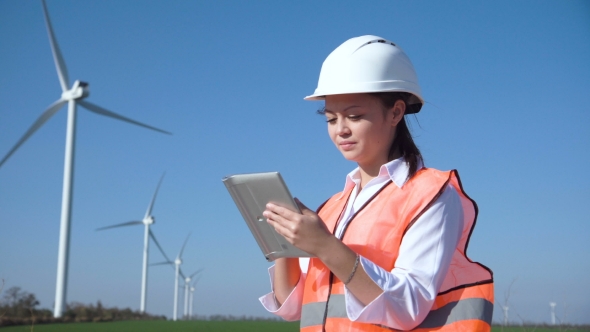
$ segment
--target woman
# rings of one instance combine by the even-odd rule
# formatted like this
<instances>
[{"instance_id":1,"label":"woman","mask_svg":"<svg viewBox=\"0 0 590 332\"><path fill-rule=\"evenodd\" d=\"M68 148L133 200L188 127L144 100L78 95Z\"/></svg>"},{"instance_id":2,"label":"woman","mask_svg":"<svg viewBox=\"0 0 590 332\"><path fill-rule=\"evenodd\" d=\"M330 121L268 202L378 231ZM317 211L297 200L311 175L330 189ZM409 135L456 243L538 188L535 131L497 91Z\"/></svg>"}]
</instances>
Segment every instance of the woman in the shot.
<instances>
[{"instance_id":1,"label":"woman","mask_svg":"<svg viewBox=\"0 0 590 332\"><path fill-rule=\"evenodd\" d=\"M301 331L388 331L392 330L445 331L489 331L493 306L493 281L491 269L467 259L465 252L477 216L477 206L463 191L456 171L445 172L424 167L421 155L405 123L404 114L418 113L423 103L415 71L409 59L397 45L380 37L364 36L348 40L333 51L323 63L317 89L307 100L325 100L325 108L320 112L326 116L329 136L346 159L357 163L359 167L348 174L343 192L336 194L320 207L317 214L297 201L302 214L269 203L264 215L272 226L291 243L314 256L309 262L295 258L278 259L270 271L273 292L259 299L266 308L287 320L301 320Z\"/></svg>"}]
</instances>

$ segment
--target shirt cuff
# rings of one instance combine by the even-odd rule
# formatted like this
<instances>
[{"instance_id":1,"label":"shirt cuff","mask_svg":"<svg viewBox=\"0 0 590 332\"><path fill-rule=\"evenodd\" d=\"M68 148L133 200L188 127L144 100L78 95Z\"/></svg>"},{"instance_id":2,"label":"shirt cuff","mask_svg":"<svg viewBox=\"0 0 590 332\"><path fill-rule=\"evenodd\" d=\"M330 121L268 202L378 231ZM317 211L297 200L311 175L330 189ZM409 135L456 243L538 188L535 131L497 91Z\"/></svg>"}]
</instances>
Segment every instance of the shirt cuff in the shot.
<instances>
[{"instance_id":1,"label":"shirt cuff","mask_svg":"<svg viewBox=\"0 0 590 332\"><path fill-rule=\"evenodd\" d=\"M300 319L301 315L301 310L306 273L302 273L297 284L282 305L279 305L273 291L259 298L259 300L266 310L288 321L295 321ZM274 271L274 265L268 269L271 285L271 290L273 289Z\"/></svg>"},{"instance_id":2,"label":"shirt cuff","mask_svg":"<svg viewBox=\"0 0 590 332\"><path fill-rule=\"evenodd\" d=\"M412 298L413 294L409 291L413 287L400 287L400 281L396 276L380 267L373 262L361 256L360 262L363 269L372 280L384 291L366 306L361 302L345 287L345 298L347 314L350 320L358 322L385 325L400 329L405 330L415 327L407 325L405 321L398 316L404 317L403 313L398 312L400 308L391 305L392 298L388 291L401 289L402 299L394 300L394 302L399 302L403 309L406 305L406 298Z\"/></svg>"},{"instance_id":3,"label":"shirt cuff","mask_svg":"<svg viewBox=\"0 0 590 332\"><path fill-rule=\"evenodd\" d=\"M383 292L370 303L366 306L361 302L350 292L345 285L345 297L346 309L348 317L351 321L357 321L360 317L362 319L361 315L366 312L374 311L373 307L376 307L375 303L381 302L380 299L384 294ZM376 270L382 270L373 263L360 255L360 260L361 266L365 272L382 290L387 287L383 287L383 280L384 275L376 275ZM379 308L374 308L380 312Z\"/></svg>"}]
</instances>

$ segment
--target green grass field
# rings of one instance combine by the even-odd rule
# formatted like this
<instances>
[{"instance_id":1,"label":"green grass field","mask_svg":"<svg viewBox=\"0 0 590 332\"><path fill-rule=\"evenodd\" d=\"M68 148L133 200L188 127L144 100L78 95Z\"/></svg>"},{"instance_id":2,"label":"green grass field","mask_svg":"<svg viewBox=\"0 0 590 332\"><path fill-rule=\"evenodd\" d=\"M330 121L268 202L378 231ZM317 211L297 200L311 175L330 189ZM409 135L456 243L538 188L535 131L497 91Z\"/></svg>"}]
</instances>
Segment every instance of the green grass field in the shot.
<instances>
[{"instance_id":1,"label":"green grass field","mask_svg":"<svg viewBox=\"0 0 590 332\"><path fill-rule=\"evenodd\" d=\"M171 321L126 321L122 322L86 323L51 324L30 326L17 326L0 328L1 332L23 332L27 331L46 332L112 332L143 331L147 332L156 331L195 332L199 331L208 332L236 331L253 332L290 332L299 331L299 322L259 321L179 321L175 322ZM567 331L576 332L589 330L571 329L559 329L523 327L510 327L506 328L494 327L491 332L523 332L527 331L542 332L550 332Z\"/></svg>"},{"instance_id":2,"label":"green grass field","mask_svg":"<svg viewBox=\"0 0 590 332\"><path fill-rule=\"evenodd\" d=\"M154 332L159 331L192 332L200 331L209 332L233 331L256 332L267 332L282 331L286 332L299 331L299 322L261 321L179 321L175 322L171 321L125 321L121 322L85 323L50 324L33 326L33 331L38 332L118 332L137 331ZM31 326L16 326L10 327L0 328L1 332L20 332L31 331Z\"/></svg>"}]
</instances>

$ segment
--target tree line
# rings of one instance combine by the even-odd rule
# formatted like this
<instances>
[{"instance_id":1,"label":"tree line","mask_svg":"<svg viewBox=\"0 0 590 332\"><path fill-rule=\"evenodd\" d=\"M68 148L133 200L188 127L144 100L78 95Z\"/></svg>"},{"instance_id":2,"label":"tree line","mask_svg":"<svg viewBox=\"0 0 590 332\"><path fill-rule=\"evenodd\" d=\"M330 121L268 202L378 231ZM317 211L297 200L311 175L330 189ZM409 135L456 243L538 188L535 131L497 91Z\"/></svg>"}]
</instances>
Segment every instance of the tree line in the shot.
<instances>
[{"instance_id":1,"label":"tree line","mask_svg":"<svg viewBox=\"0 0 590 332\"><path fill-rule=\"evenodd\" d=\"M61 318L54 318L53 313L50 309L42 308L38 308L39 302L34 294L24 291L19 287L11 287L4 292L4 296L0 302L0 326L44 324L49 323L82 322L99 322L129 320L166 320L166 317L162 315L153 315L126 308L122 309L115 307L106 307L99 301L95 304L85 304L74 302L67 304L66 309Z\"/></svg>"},{"instance_id":2,"label":"tree line","mask_svg":"<svg viewBox=\"0 0 590 332\"><path fill-rule=\"evenodd\" d=\"M102 305L101 301L97 301L96 304L86 304L75 302L68 304L62 318L54 318L52 310L45 308L39 308L39 302L34 294L25 291L18 287L11 287L5 291L0 303L0 327L16 325L29 325L53 323L84 322L103 322L133 320L166 320L166 316L149 314L126 308L122 309L114 307L109 308ZM194 320L225 321L281 321L279 317L266 318L250 316L245 316L221 315L217 314L208 316L202 315L196 315L190 318Z\"/></svg>"}]
</instances>

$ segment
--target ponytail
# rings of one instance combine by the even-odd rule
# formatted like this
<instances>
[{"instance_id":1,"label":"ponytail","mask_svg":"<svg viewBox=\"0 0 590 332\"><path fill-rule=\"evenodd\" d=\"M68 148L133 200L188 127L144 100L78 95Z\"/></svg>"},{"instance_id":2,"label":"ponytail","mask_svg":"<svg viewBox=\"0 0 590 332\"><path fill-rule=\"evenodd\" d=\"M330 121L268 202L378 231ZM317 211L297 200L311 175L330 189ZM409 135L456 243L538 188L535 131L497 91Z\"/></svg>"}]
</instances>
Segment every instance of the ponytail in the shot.
<instances>
[{"instance_id":1,"label":"ponytail","mask_svg":"<svg viewBox=\"0 0 590 332\"><path fill-rule=\"evenodd\" d=\"M415 174L417 172L419 163L423 163L423 159L420 151L414 142L413 138L408 127L404 116L398 124L396 129L396 133L389 150L388 161L392 161L397 152L399 152L409 166L408 180L412 178ZM370 93L370 95L378 98L381 102L385 109L389 109L393 107L396 101L401 100L406 103L406 110L408 107L408 99L412 96L410 93L400 92L385 92L383 93Z\"/></svg>"}]
</instances>

